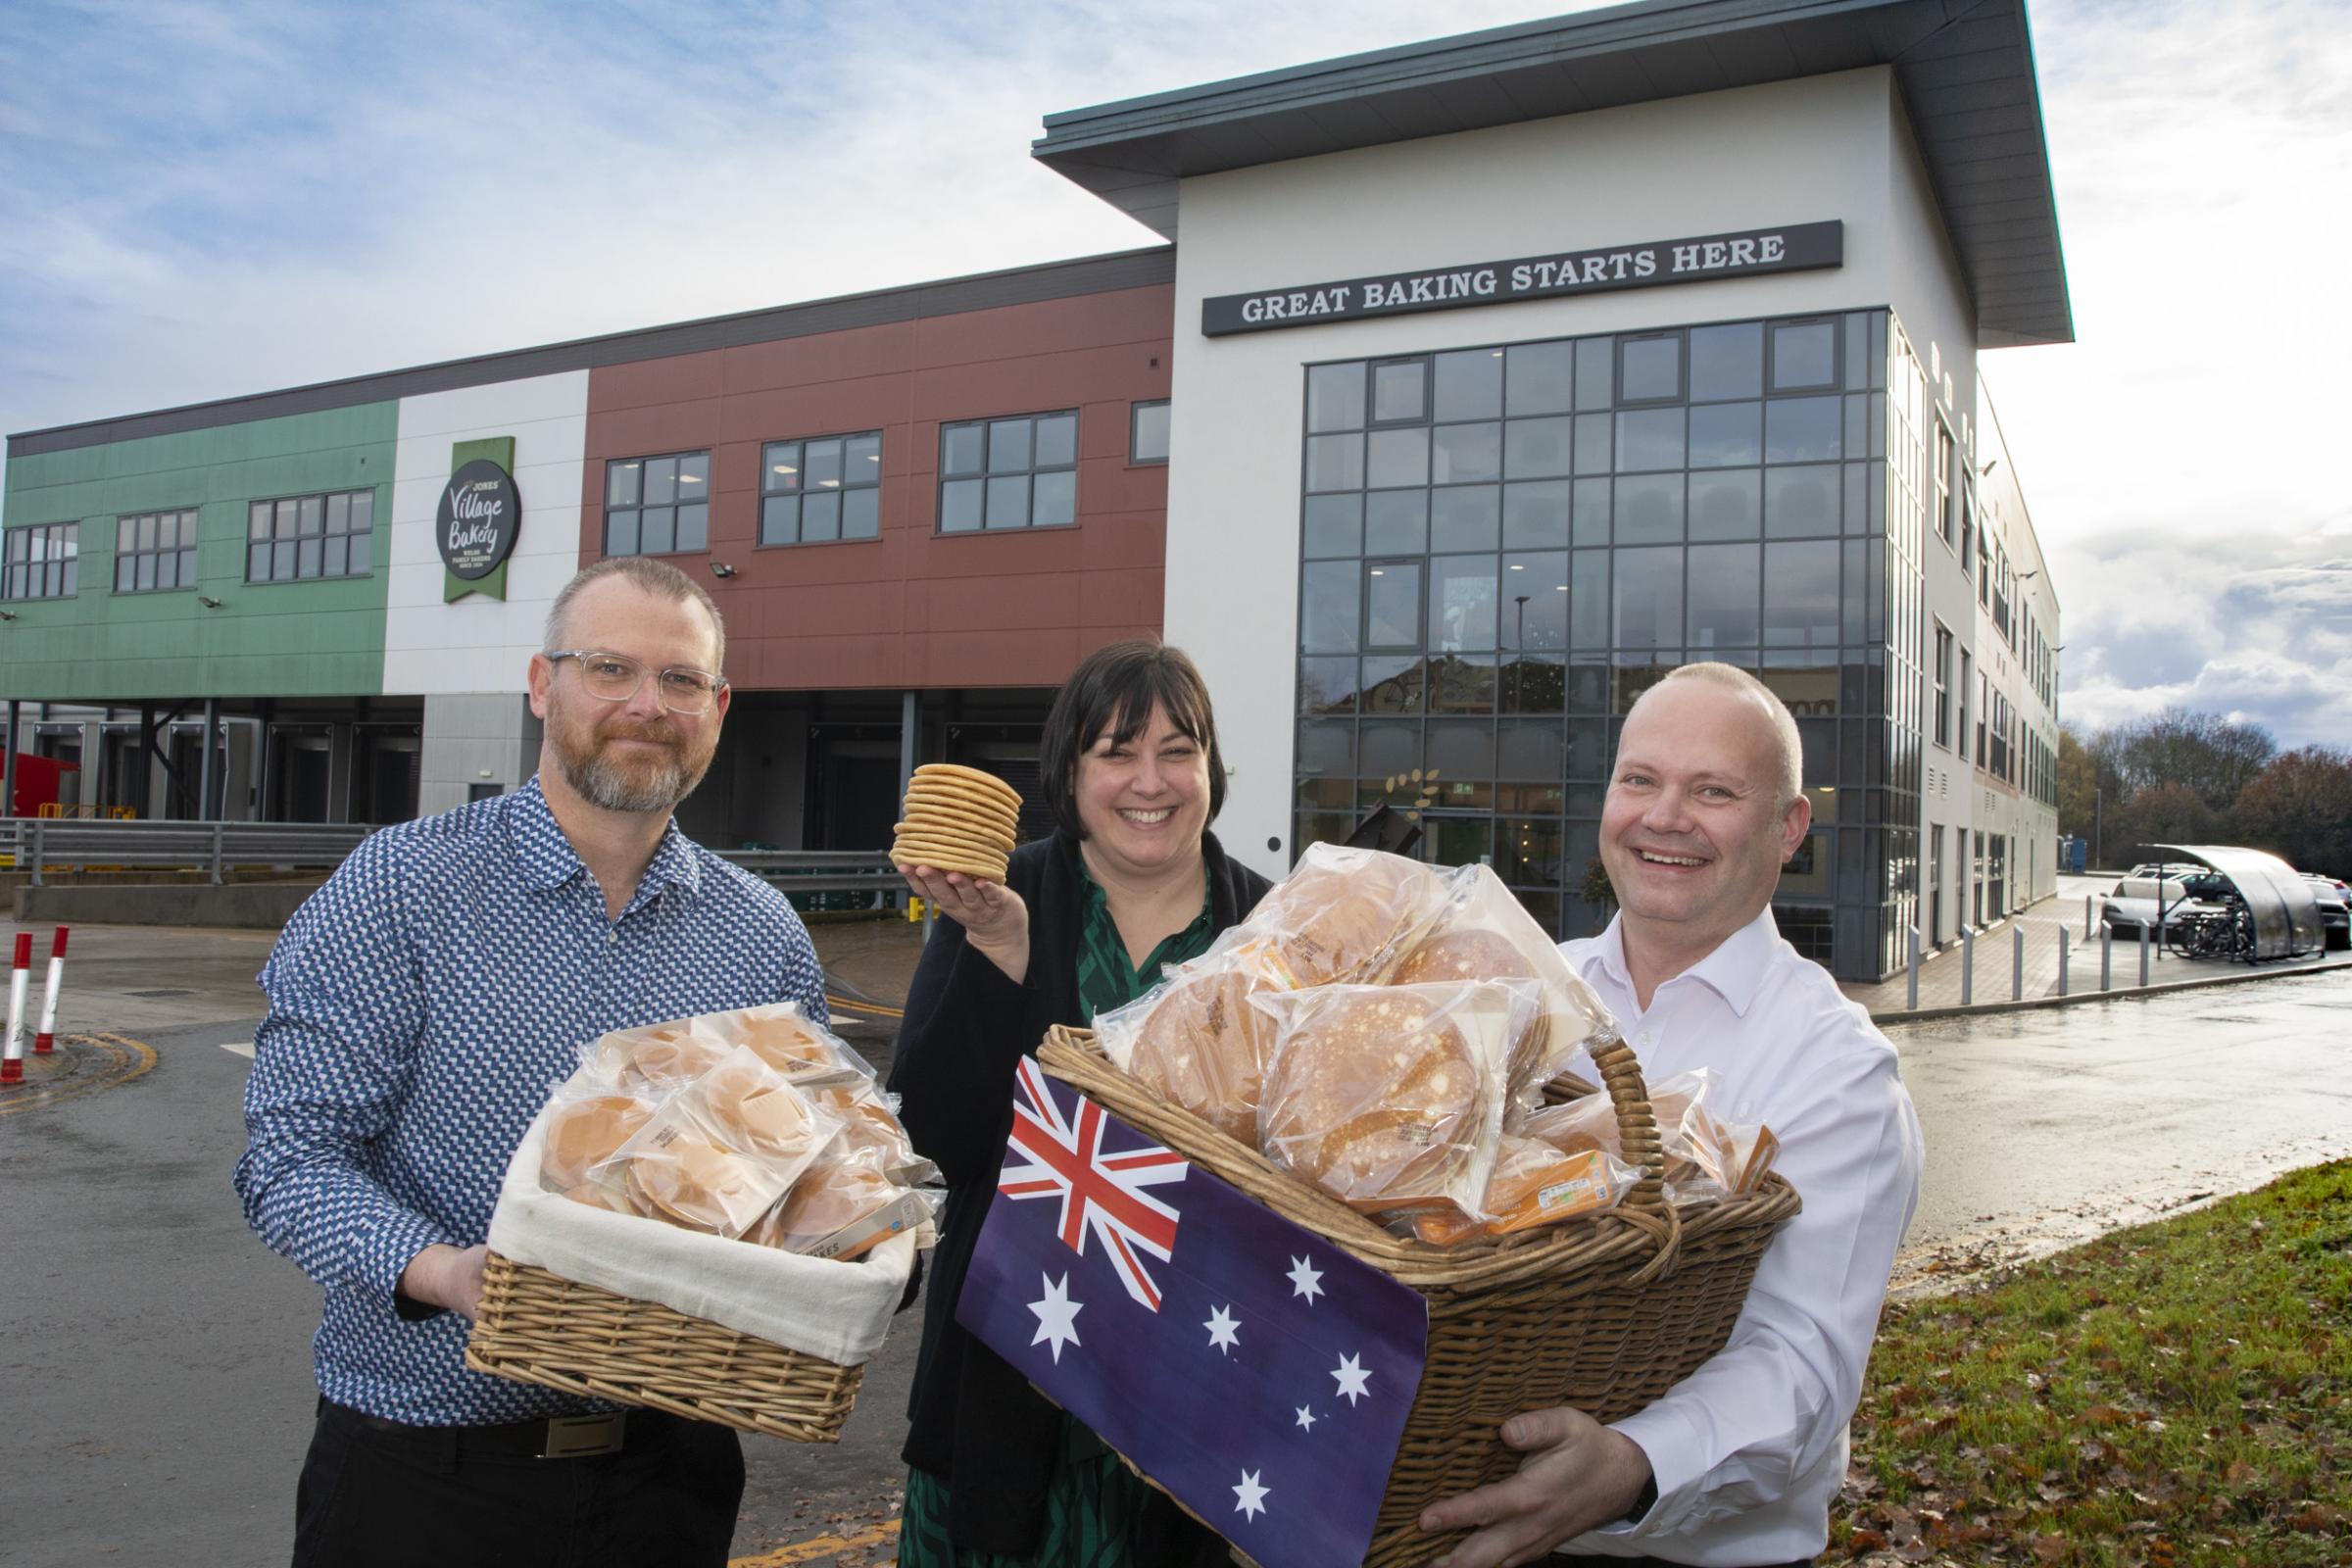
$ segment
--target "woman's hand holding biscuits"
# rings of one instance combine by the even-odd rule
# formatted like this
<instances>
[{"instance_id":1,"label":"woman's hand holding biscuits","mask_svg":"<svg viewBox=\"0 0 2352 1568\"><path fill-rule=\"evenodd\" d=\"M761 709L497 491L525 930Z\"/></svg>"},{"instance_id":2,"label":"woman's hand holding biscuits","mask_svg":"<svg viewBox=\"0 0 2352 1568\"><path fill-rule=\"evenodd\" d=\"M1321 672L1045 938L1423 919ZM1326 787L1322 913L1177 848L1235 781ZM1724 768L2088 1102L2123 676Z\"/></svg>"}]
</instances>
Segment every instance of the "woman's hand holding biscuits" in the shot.
<instances>
[{"instance_id":1,"label":"woman's hand holding biscuits","mask_svg":"<svg viewBox=\"0 0 2352 1568\"><path fill-rule=\"evenodd\" d=\"M956 920L965 930L968 943L1016 983L1024 983L1029 956L1029 924L1025 903L1017 893L1001 883L922 864L908 864L902 868L908 883L938 913Z\"/></svg>"}]
</instances>

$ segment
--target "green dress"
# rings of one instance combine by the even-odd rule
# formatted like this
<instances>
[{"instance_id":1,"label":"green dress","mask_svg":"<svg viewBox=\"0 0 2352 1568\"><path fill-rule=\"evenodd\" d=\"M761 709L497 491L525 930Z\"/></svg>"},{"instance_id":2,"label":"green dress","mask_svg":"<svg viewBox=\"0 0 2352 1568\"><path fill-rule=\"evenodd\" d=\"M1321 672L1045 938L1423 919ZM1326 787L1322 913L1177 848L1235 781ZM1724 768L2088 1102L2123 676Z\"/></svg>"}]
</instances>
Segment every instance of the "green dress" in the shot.
<instances>
[{"instance_id":1,"label":"green dress","mask_svg":"<svg viewBox=\"0 0 2352 1568\"><path fill-rule=\"evenodd\" d=\"M1021 1558L955 1548L948 1536L949 1483L918 1469L909 1468L897 1559L900 1568L1118 1568L1132 1559L1150 1490L1090 1429L1064 1416L1061 1443L1047 1494L1045 1519L1035 1554ZM1140 967L1132 967L1102 888L1086 873L1076 987L1089 1019L1138 999L1158 982L1163 967L1200 956L1214 940L1213 921L1204 870L1202 905L1190 925L1159 943Z\"/></svg>"}]
</instances>

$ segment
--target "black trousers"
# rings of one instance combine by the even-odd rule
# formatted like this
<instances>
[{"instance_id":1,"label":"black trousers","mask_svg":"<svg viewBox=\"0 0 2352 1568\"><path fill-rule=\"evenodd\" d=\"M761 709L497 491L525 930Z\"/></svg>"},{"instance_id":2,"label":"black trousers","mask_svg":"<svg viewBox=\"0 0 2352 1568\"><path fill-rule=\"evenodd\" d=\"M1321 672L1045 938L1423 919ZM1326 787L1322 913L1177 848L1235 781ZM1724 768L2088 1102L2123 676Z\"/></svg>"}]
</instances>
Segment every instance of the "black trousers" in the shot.
<instances>
[{"instance_id":1,"label":"black trousers","mask_svg":"<svg viewBox=\"0 0 2352 1568\"><path fill-rule=\"evenodd\" d=\"M644 1410L628 1412L625 1447L615 1454L553 1459L534 1457L505 1429L438 1429L391 1425L323 1401L298 1487L293 1568L725 1568L745 1480L741 1446L732 1430Z\"/></svg>"}]
</instances>

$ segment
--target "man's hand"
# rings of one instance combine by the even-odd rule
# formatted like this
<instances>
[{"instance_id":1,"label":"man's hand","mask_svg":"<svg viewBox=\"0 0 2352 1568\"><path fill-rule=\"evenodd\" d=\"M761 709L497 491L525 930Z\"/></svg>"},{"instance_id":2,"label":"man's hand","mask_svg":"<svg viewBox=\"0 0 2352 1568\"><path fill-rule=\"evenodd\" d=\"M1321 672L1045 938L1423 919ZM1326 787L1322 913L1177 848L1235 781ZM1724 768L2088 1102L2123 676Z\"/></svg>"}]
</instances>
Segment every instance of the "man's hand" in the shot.
<instances>
[{"instance_id":1,"label":"man's hand","mask_svg":"<svg viewBox=\"0 0 2352 1568\"><path fill-rule=\"evenodd\" d=\"M486 1244L461 1250L443 1243L425 1247L406 1265L399 1279L399 1292L414 1301L454 1311L471 1320L478 1316L483 1294L487 1249Z\"/></svg>"},{"instance_id":2,"label":"man's hand","mask_svg":"<svg viewBox=\"0 0 2352 1568\"><path fill-rule=\"evenodd\" d=\"M1648 1459L1638 1444L1571 1407L1555 1407L1522 1413L1501 1425L1500 1436L1510 1447L1529 1454L1515 1477L1429 1506L1418 1521L1425 1532L1474 1528L1436 1568L1511 1568L1537 1560L1562 1543L1623 1517L1652 1477Z\"/></svg>"},{"instance_id":3,"label":"man's hand","mask_svg":"<svg viewBox=\"0 0 2352 1568\"><path fill-rule=\"evenodd\" d=\"M908 883L938 912L963 925L970 945L1004 971L1015 984L1024 982L1029 955L1029 926L1025 904L1018 894L1004 885L962 873L914 864L903 871Z\"/></svg>"}]
</instances>

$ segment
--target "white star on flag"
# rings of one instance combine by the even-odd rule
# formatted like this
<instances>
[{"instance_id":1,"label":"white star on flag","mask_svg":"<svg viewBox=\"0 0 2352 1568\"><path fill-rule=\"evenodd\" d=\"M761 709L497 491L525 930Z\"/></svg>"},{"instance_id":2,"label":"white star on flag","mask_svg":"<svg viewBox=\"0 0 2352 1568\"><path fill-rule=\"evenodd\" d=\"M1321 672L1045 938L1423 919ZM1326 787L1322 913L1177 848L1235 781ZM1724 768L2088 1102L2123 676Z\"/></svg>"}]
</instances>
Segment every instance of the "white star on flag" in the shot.
<instances>
[{"instance_id":1,"label":"white star on flag","mask_svg":"<svg viewBox=\"0 0 2352 1568\"><path fill-rule=\"evenodd\" d=\"M1230 1348L1238 1346L1238 1320L1233 1317L1229 1306L1220 1306L1212 1309L1212 1318L1201 1325L1208 1330L1210 1347L1219 1348L1229 1354Z\"/></svg>"},{"instance_id":2,"label":"white star on flag","mask_svg":"<svg viewBox=\"0 0 2352 1568\"><path fill-rule=\"evenodd\" d=\"M1308 1257L1295 1257L1291 1260L1294 1266L1287 1276L1294 1285L1294 1297L1305 1297L1310 1304L1316 1296L1323 1294L1319 1284L1322 1272L1311 1268Z\"/></svg>"},{"instance_id":3,"label":"white star on flag","mask_svg":"<svg viewBox=\"0 0 2352 1568\"><path fill-rule=\"evenodd\" d=\"M1296 1410L1297 1419L1295 1424L1300 1429L1310 1431L1316 1419L1308 1406L1302 1405Z\"/></svg>"},{"instance_id":4,"label":"white star on flag","mask_svg":"<svg viewBox=\"0 0 2352 1568\"><path fill-rule=\"evenodd\" d=\"M1368 1396L1368 1381L1371 1371L1361 1367L1357 1356L1348 1355L1342 1358L1339 1366L1331 1374L1338 1385L1338 1393L1348 1397L1351 1405L1355 1405L1361 1396Z\"/></svg>"},{"instance_id":5,"label":"white star on flag","mask_svg":"<svg viewBox=\"0 0 2352 1568\"><path fill-rule=\"evenodd\" d=\"M1054 1281L1041 1274L1041 1282L1046 1294L1042 1299L1027 1304L1039 1318L1040 1326L1031 1344L1047 1343L1056 1365L1063 1342L1076 1346L1081 1343L1074 1329L1074 1316L1083 1308L1083 1304L1069 1300L1066 1296L1067 1278L1066 1272L1061 1281Z\"/></svg>"},{"instance_id":6,"label":"white star on flag","mask_svg":"<svg viewBox=\"0 0 2352 1568\"><path fill-rule=\"evenodd\" d=\"M1262 1470L1255 1472L1243 1471L1241 1484L1233 1488L1238 1499L1235 1511L1245 1513L1246 1517L1253 1519L1257 1513L1266 1511L1263 1499L1270 1494L1270 1490L1257 1483Z\"/></svg>"}]
</instances>

